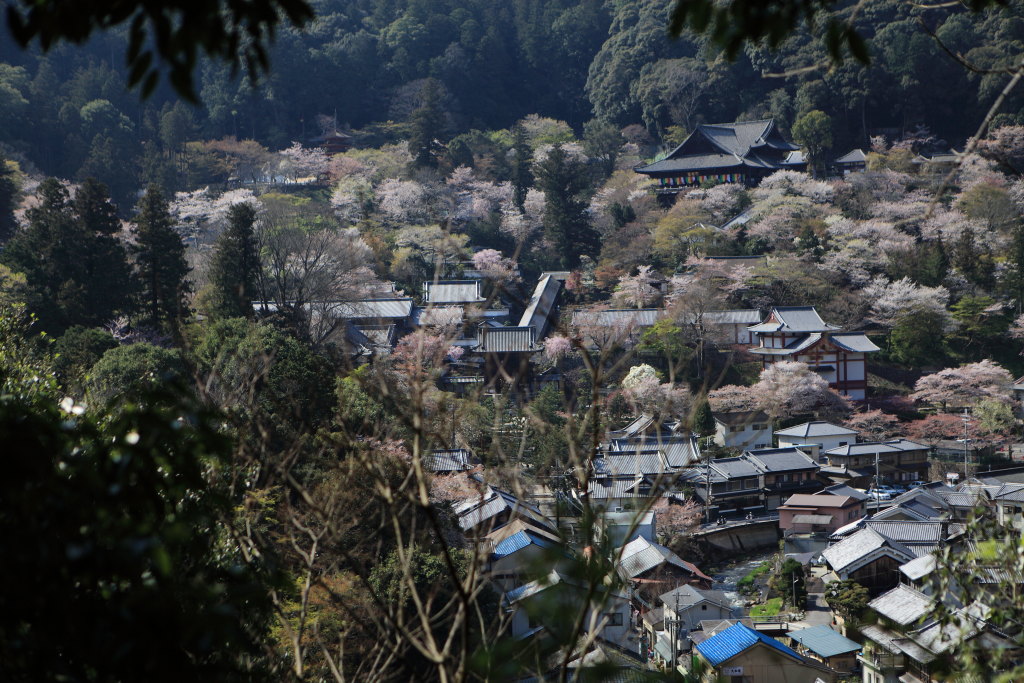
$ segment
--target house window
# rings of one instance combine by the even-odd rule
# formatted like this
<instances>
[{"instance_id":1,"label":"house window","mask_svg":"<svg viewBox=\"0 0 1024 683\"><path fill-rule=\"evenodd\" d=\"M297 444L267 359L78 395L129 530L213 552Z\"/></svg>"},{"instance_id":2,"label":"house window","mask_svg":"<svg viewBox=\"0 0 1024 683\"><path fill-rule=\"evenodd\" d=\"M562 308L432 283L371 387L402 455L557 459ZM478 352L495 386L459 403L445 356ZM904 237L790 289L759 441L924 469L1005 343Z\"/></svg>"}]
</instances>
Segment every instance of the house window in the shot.
<instances>
[{"instance_id":1,"label":"house window","mask_svg":"<svg viewBox=\"0 0 1024 683\"><path fill-rule=\"evenodd\" d=\"M623 623L623 616L621 612L610 612L612 613L607 613L601 616L607 620L606 623L607 626L621 626Z\"/></svg>"},{"instance_id":2,"label":"house window","mask_svg":"<svg viewBox=\"0 0 1024 683\"><path fill-rule=\"evenodd\" d=\"M767 429L768 428L766 424L760 423L756 423L752 425L752 429L754 430L758 430L762 431Z\"/></svg>"},{"instance_id":3,"label":"house window","mask_svg":"<svg viewBox=\"0 0 1024 683\"><path fill-rule=\"evenodd\" d=\"M729 427L729 432L732 433L742 432L746 429L744 425L734 425Z\"/></svg>"},{"instance_id":4,"label":"house window","mask_svg":"<svg viewBox=\"0 0 1024 683\"><path fill-rule=\"evenodd\" d=\"M849 443L845 441L840 441L839 444L840 447L845 446Z\"/></svg>"},{"instance_id":5,"label":"house window","mask_svg":"<svg viewBox=\"0 0 1024 683\"><path fill-rule=\"evenodd\" d=\"M700 606L702 611L707 611L707 606L708 605L704 604Z\"/></svg>"}]
</instances>

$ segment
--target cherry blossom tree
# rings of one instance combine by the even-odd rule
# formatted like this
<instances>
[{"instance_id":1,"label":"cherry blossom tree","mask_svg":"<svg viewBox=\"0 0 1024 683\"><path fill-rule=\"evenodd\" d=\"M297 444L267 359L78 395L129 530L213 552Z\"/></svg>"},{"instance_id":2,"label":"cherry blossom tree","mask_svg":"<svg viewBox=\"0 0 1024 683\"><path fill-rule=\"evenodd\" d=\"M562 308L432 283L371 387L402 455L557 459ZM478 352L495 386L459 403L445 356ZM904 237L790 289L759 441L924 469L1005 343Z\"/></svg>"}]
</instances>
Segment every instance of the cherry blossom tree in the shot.
<instances>
[{"instance_id":1,"label":"cherry blossom tree","mask_svg":"<svg viewBox=\"0 0 1024 683\"><path fill-rule=\"evenodd\" d=\"M981 400L995 400L1007 403L1012 401L1011 385L1014 379L1007 370L987 359L979 362L965 365L958 368L948 368L921 378L916 382L911 398L917 401L939 405L945 409L948 406L959 407L976 405Z\"/></svg>"},{"instance_id":2,"label":"cherry blossom tree","mask_svg":"<svg viewBox=\"0 0 1024 683\"><path fill-rule=\"evenodd\" d=\"M556 361L569 355L573 350L572 343L570 339L564 336L558 335L552 335L543 340L545 357L552 361Z\"/></svg>"},{"instance_id":3,"label":"cherry blossom tree","mask_svg":"<svg viewBox=\"0 0 1024 683\"><path fill-rule=\"evenodd\" d=\"M480 487L465 474L461 474L437 475L431 477L429 495L431 501L437 503L455 503L480 495Z\"/></svg>"},{"instance_id":4,"label":"cherry blossom tree","mask_svg":"<svg viewBox=\"0 0 1024 683\"><path fill-rule=\"evenodd\" d=\"M780 170L763 179L754 192L756 202L770 196L781 194L795 195L805 197L817 204L825 204L831 202L834 196L834 188L829 183L817 180L805 173L786 170Z\"/></svg>"},{"instance_id":5,"label":"cherry blossom tree","mask_svg":"<svg viewBox=\"0 0 1024 683\"><path fill-rule=\"evenodd\" d=\"M883 277L879 277L864 289L864 295L872 301L870 317L873 321L890 328L894 326L903 318L914 311L925 311L936 314L945 321L943 330L935 331L939 333L949 331L956 326L946 307L949 299L949 292L943 287L923 287L906 278L891 283Z\"/></svg>"},{"instance_id":6,"label":"cherry blossom tree","mask_svg":"<svg viewBox=\"0 0 1024 683\"><path fill-rule=\"evenodd\" d=\"M1024 175L1024 126L1015 125L1000 127L991 132L987 139L979 141L978 150L980 154L993 160L1016 175Z\"/></svg>"},{"instance_id":7,"label":"cherry blossom tree","mask_svg":"<svg viewBox=\"0 0 1024 683\"><path fill-rule=\"evenodd\" d=\"M636 275L624 275L620 280L613 295L614 300L618 303L639 309L655 303L660 296L660 291L657 286L660 282L660 278L653 272L652 266L646 265L640 265Z\"/></svg>"},{"instance_id":8,"label":"cherry blossom tree","mask_svg":"<svg viewBox=\"0 0 1024 683\"><path fill-rule=\"evenodd\" d=\"M383 181L376 189L376 203L382 213L389 218L402 223L420 222L429 219L427 208L427 190L420 182L390 178Z\"/></svg>"},{"instance_id":9,"label":"cherry blossom tree","mask_svg":"<svg viewBox=\"0 0 1024 683\"><path fill-rule=\"evenodd\" d=\"M293 142L291 146L281 151L282 160L280 167L282 173L293 180L306 177L313 177L317 182L327 177L330 166L329 158L324 149L320 148L305 148L298 142Z\"/></svg>"},{"instance_id":10,"label":"cherry blossom tree","mask_svg":"<svg viewBox=\"0 0 1024 683\"><path fill-rule=\"evenodd\" d=\"M793 361L782 361L773 364L764 370L759 381L750 390L756 395L759 408L774 417L814 414L823 417L832 417L848 414L850 410L848 402L829 386L827 381L819 375L810 370L806 364Z\"/></svg>"},{"instance_id":11,"label":"cherry blossom tree","mask_svg":"<svg viewBox=\"0 0 1024 683\"><path fill-rule=\"evenodd\" d=\"M352 224L367 217L368 211L373 205L374 197L374 190L368 178L358 175L347 175L340 178L336 184L331 196L330 203L337 217L345 224Z\"/></svg>"},{"instance_id":12,"label":"cherry blossom tree","mask_svg":"<svg viewBox=\"0 0 1024 683\"><path fill-rule=\"evenodd\" d=\"M682 417L686 414L691 402L691 398L686 387L661 382L656 370L648 364L641 364L631 368L621 383L624 394L640 412L655 413Z\"/></svg>"},{"instance_id":13,"label":"cherry blossom tree","mask_svg":"<svg viewBox=\"0 0 1024 683\"><path fill-rule=\"evenodd\" d=\"M843 423L848 428L857 430L860 438L866 441L883 441L897 436L899 432L899 419L895 416L878 409L855 412Z\"/></svg>"},{"instance_id":14,"label":"cherry blossom tree","mask_svg":"<svg viewBox=\"0 0 1024 683\"><path fill-rule=\"evenodd\" d=\"M740 412L758 409L759 404L757 396L752 392L750 387L734 385L725 385L708 393L708 400L714 412Z\"/></svg>"},{"instance_id":15,"label":"cherry blossom tree","mask_svg":"<svg viewBox=\"0 0 1024 683\"><path fill-rule=\"evenodd\" d=\"M523 245L541 229L543 222L545 199L544 194L538 190L532 188L527 191L522 212L511 199L503 203L501 207L501 215L500 230L514 239L517 246Z\"/></svg>"},{"instance_id":16,"label":"cherry blossom tree","mask_svg":"<svg viewBox=\"0 0 1024 683\"><path fill-rule=\"evenodd\" d=\"M484 249L474 253L472 260L474 268L486 277L498 284L507 284L517 278L516 264L510 259L502 255L499 251L492 249Z\"/></svg>"},{"instance_id":17,"label":"cherry blossom tree","mask_svg":"<svg viewBox=\"0 0 1024 683\"><path fill-rule=\"evenodd\" d=\"M656 523L659 539L663 544L671 543L674 538L680 535L688 534L697 529L701 524L702 510L700 505L691 497L680 503L671 502L667 497L662 497L650 508L655 514Z\"/></svg>"}]
</instances>

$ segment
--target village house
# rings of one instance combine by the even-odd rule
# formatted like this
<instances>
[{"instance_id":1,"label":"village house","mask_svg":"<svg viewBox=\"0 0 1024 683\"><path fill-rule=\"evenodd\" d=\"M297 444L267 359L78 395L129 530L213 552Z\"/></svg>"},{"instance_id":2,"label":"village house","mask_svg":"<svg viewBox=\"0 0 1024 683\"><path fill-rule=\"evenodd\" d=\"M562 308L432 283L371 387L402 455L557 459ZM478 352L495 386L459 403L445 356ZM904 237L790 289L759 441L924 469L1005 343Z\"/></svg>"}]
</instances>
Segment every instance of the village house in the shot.
<instances>
[{"instance_id":1,"label":"village house","mask_svg":"<svg viewBox=\"0 0 1024 683\"><path fill-rule=\"evenodd\" d=\"M731 412L717 412L713 414L716 429L714 437L714 443L723 448L730 448L739 450L768 448L772 446L771 431L771 421L768 415L762 411L733 411Z\"/></svg>"},{"instance_id":2,"label":"village house","mask_svg":"<svg viewBox=\"0 0 1024 683\"><path fill-rule=\"evenodd\" d=\"M852 673L857 667L857 654L861 649L861 645L839 633L826 624L789 632L787 635L793 648L802 654L817 660L834 670L842 674Z\"/></svg>"},{"instance_id":3,"label":"village house","mask_svg":"<svg viewBox=\"0 0 1024 683\"><path fill-rule=\"evenodd\" d=\"M853 579L867 588L872 595L877 595L900 584L900 566L919 557L927 555L946 545L958 543L963 538L964 524L950 522L904 521L877 520L869 518L852 523L832 535L838 541L821 552L822 556L838 579Z\"/></svg>"},{"instance_id":4,"label":"village house","mask_svg":"<svg viewBox=\"0 0 1024 683\"><path fill-rule=\"evenodd\" d=\"M639 609L648 609L654 605L657 597L678 586L686 584L703 589L710 589L713 579L702 572L693 564L684 560L668 548L642 537L638 537L632 540L617 551L618 559L616 566L617 573L630 588L630 596Z\"/></svg>"},{"instance_id":5,"label":"village house","mask_svg":"<svg viewBox=\"0 0 1024 683\"><path fill-rule=\"evenodd\" d=\"M483 537L517 519L553 534L557 532L555 526L540 511L536 506L521 500L511 493L488 485L482 491L454 505L453 509L462 532L469 537Z\"/></svg>"},{"instance_id":6,"label":"village house","mask_svg":"<svg viewBox=\"0 0 1024 683\"><path fill-rule=\"evenodd\" d=\"M856 442L857 431L824 421L811 421L779 430L774 432L779 448L792 447L805 449L815 457L822 451ZM811 446L816 448L807 448Z\"/></svg>"},{"instance_id":7,"label":"village house","mask_svg":"<svg viewBox=\"0 0 1024 683\"><path fill-rule=\"evenodd\" d=\"M735 183L754 186L763 178L780 169L803 170L805 165L786 164L789 154L800 148L783 138L773 119L715 124L701 124L679 145L664 158L649 164L637 166L634 170L657 181L656 192L674 194L686 188L708 183Z\"/></svg>"},{"instance_id":8,"label":"village house","mask_svg":"<svg viewBox=\"0 0 1024 683\"><path fill-rule=\"evenodd\" d=\"M695 496L716 515L759 515L777 510L785 498L795 493L820 491L821 485L817 478L818 464L803 452L794 448L779 449L751 449L737 457L712 459L707 465L691 468L681 476L694 490Z\"/></svg>"},{"instance_id":9,"label":"village house","mask_svg":"<svg viewBox=\"0 0 1024 683\"><path fill-rule=\"evenodd\" d=\"M777 640L761 633L742 623L738 623L695 645L694 649L699 658L709 668L702 680L715 681L724 679L746 683L831 683L836 680L836 674L832 669L817 660L804 656Z\"/></svg>"},{"instance_id":10,"label":"village house","mask_svg":"<svg viewBox=\"0 0 1024 683\"><path fill-rule=\"evenodd\" d=\"M750 326L759 322L761 318L760 312L755 309L743 310L707 311L701 317L701 323L705 326L714 330L714 338L716 342L731 345L742 345L747 346L754 343L752 335L749 330Z\"/></svg>"},{"instance_id":11,"label":"village house","mask_svg":"<svg viewBox=\"0 0 1024 683\"><path fill-rule=\"evenodd\" d=\"M1020 648L1011 640L988 623L991 608L976 602L962 607L953 607L947 624L931 616L935 599L905 585L900 585L870 601L868 606L876 617L875 622L861 627L864 648L858 658L863 668L863 681L927 683L949 680L949 664L964 643L978 639L981 651L998 652L1019 660Z\"/></svg>"},{"instance_id":12,"label":"village house","mask_svg":"<svg viewBox=\"0 0 1024 683\"><path fill-rule=\"evenodd\" d=\"M929 447L906 439L896 439L883 442L871 442L851 443L823 450L820 456L821 461L831 467L843 469L849 474L847 480L850 485L864 487L875 482L877 472L877 484L900 484L905 485L915 481L927 481L929 472Z\"/></svg>"},{"instance_id":13,"label":"village house","mask_svg":"<svg viewBox=\"0 0 1024 683\"><path fill-rule=\"evenodd\" d=\"M866 502L853 497L818 493L820 494L796 494L789 497L779 509L779 525L784 534L830 534L853 521L864 517L866 510Z\"/></svg>"},{"instance_id":14,"label":"village house","mask_svg":"<svg viewBox=\"0 0 1024 683\"><path fill-rule=\"evenodd\" d=\"M721 621L736 616L736 610L722 591L696 588L690 585L683 585L659 596L661 605L656 612L644 620L645 639L656 660L669 664L677 663L681 654L690 651L692 643L688 635L698 629L701 623L710 620Z\"/></svg>"},{"instance_id":15,"label":"village house","mask_svg":"<svg viewBox=\"0 0 1024 683\"><path fill-rule=\"evenodd\" d=\"M524 577L534 577L545 574L553 568L557 569L561 568L560 558L566 556L567 552L557 538L545 531L520 524L522 528L497 540L501 536L487 537L494 544L484 571L497 588L502 592L506 592L523 583Z\"/></svg>"},{"instance_id":16,"label":"village house","mask_svg":"<svg viewBox=\"0 0 1024 683\"><path fill-rule=\"evenodd\" d=\"M778 361L795 361L803 363L827 381L832 388L854 400L864 400L867 388L866 355L880 350L865 334L857 332L841 332L838 327L824 322L813 307L773 307L764 321L749 328L757 340L757 345L748 350L761 358L763 369Z\"/></svg>"}]
</instances>

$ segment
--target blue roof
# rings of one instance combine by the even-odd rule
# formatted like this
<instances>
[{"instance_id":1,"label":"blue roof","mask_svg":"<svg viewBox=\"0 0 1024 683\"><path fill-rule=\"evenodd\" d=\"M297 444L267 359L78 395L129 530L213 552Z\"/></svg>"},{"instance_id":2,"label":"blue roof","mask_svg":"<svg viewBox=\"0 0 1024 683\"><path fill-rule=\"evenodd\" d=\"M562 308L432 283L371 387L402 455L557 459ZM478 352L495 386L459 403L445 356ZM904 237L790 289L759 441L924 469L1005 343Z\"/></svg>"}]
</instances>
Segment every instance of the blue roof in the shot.
<instances>
[{"instance_id":1,"label":"blue roof","mask_svg":"<svg viewBox=\"0 0 1024 683\"><path fill-rule=\"evenodd\" d=\"M842 635L826 625L822 625L791 632L788 635L791 639L799 643L821 657L830 657L860 650L862 645Z\"/></svg>"},{"instance_id":2,"label":"blue roof","mask_svg":"<svg viewBox=\"0 0 1024 683\"><path fill-rule=\"evenodd\" d=\"M531 534L526 531L520 531L506 538L496 545L492 553L493 559L500 559L512 554L532 544L546 548L554 545L542 537Z\"/></svg>"},{"instance_id":3,"label":"blue roof","mask_svg":"<svg viewBox=\"0 0 1024 683\"><path fill-rule=\"evenodd\" d=\"M758 632L742 623L737 623L730 627L696 645L696 649L712 666L716 667L745 651L760 642L799 661L804 661L803 657L777 640Z\"/></svg>"}]
</instances>

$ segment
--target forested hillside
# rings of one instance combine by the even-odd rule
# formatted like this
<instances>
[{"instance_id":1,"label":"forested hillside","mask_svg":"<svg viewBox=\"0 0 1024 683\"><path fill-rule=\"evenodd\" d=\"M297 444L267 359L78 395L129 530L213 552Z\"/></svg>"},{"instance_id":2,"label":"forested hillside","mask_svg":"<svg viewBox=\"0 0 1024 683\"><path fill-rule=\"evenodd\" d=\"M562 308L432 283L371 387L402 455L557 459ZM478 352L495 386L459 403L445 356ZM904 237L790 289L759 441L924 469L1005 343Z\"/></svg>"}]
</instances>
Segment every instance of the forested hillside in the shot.
<instances>
[{"instance_id":1,"label":"forested hillside","mask_svg":"<svg viewBox=\"0 0 1024 683\"><path fill-rule=\"evenodd\" d=\"M532 112L568 122L578 133L595 116L618 126L640 123L660 142L670 142L699 123L771 116L790 126L801 113L820 108L832 117L836 151L866 146L868 134L885 129L891 139L922 124L953 145L963 144L1000 88L1000 74L965 69L924 31L933 29L944 45L981 70L1002 68L1024 42L1024 25L1017 2L978 17L954 7L926 11L912 5L874 0L862 4L856 22L870 42L871 66L850 61L835 67L825 63L821 39L804 31L787 40L777 53L750 47L731 63L695 35L670 40L665 26L671 3L666 0L618 1L518 0L497 4L473 0L318 0L316 20L304 30L283 29L272 52L272 73L254 88L246 78L232 78L228 66L204 62L196 73L201 108L181 104L165 84L146 102L125 88L126 31L106 32L83 47L61 45L45 56L0 44L0 144L49 174L75 179L95 175L123 198L140 186L137 177L183 188L187 181L174 172L174 161L189 140L252 139L274 150L318 135L325 116L344 130L362 131L356 140L373 145L403 137L412 111L422 102L424 78L438 81L445 115L442 133L448 138L472 129L497 130ZM1019 117L1023 97L1018 92L1004 108L1004 123Z\"/></svg>"}]
</instances>

